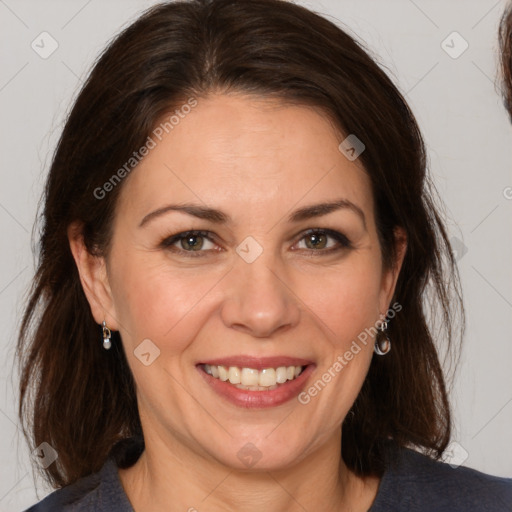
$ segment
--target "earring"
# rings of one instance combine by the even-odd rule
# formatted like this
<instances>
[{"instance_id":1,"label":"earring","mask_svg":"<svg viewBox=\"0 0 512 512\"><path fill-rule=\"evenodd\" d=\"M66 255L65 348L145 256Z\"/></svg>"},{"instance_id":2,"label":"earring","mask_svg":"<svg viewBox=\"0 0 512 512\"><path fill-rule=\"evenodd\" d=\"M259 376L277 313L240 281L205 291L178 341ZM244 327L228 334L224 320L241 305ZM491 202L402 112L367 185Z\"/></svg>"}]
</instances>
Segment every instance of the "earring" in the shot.
<instances>
[{"instance_id":1,"label":"earring","mask_svg":"<svg viewBox=\"0 0 512 512\"><path fill-rule=\"evenodd\" d=\"M105 350L109 350L111 346L111 333L110 329L106 326L106 322L104 320L102 323L102 328L103 346Z\"/></svg>"},{"instance_id":2,"label":"earring","mask_svg":"<svg viewBox=\"0 0 512 512\"><path fill-rule=\"evenodd\" d=\"M389 338L385 332L388 327L387 321L383 321L379 327L379 332L378 332L374 347L374 352L378 355L382 356L390 352L391 348L391 342Z\"/></svg>"}]
</instances>

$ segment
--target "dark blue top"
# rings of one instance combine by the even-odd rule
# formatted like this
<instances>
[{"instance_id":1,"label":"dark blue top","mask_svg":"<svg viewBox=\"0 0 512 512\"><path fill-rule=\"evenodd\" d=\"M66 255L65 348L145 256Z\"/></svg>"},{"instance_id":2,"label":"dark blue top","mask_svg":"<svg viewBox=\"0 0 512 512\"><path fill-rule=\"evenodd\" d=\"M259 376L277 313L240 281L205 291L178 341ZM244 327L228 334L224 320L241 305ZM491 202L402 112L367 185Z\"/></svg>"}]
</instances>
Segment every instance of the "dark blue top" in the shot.
<instances>
[{"instance_id":1,"label":"dark blue top","mask_svg":"<svg viewBox=\"0 0 512 512\"><path fill-rule=\"evenodd\" d=\"M454 468L446 463L435 461L424 455L408 449L395 450L394 464L388 458L388 465L382 477L376 498L369 512L512 512L512 479L495 477L461 466ZM81 512L85 511L106 512L134 512L118 476L116 460L111 454L100 471L81 479L75 483L54 492L25 512Z\"/></svg>"}]
</instances>

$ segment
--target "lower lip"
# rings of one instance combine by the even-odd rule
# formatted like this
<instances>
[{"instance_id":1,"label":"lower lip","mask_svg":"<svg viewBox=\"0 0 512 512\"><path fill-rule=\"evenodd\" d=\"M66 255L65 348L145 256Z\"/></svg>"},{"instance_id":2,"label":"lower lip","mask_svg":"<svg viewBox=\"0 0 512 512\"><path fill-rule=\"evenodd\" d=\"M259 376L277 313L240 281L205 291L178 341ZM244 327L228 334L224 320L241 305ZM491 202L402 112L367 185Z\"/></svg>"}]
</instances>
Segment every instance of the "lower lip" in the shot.
<instances>
[{"instance_id":1,"label":"lower lip","mask_svg":"<svg viewBox=\"0 0 512 512\"><path fill-rule=\"evenodd\" d=\"M267 408L277 406L285 403L298 395L304 387L307 380L314 370L315 365L310 363L299 376L292 380L282 384L273 390L263 391L253 391L240 389L229 383L213 377L205 372L199 364L197 367L198 371L214 391L235 405L244 408Z\"/></svg>"}]
</instances>

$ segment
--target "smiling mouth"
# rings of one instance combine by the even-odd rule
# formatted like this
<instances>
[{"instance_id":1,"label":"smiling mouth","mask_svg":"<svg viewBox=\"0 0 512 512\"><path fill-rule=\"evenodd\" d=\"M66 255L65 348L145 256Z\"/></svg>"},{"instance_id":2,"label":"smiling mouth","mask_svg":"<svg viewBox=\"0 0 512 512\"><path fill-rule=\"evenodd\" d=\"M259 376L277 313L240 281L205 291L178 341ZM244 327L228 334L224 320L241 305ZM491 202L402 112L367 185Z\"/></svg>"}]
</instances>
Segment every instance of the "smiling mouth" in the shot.
<instances>
[{"instance_id":1,"label":"smiling mouth","mask_svg":"<svg viewBox=\"0 0 512 512\"><path fill-rule=\"evenodd\" d=\"M232 385L239 389L251 391L269 391L277 388L289 381L295 380L304 370L307 366L281 366L274 368L266 368L259 370L253 368L245 367L203 364L200 366L203 371L214 378Z\"/></svg>"}]
</instances>

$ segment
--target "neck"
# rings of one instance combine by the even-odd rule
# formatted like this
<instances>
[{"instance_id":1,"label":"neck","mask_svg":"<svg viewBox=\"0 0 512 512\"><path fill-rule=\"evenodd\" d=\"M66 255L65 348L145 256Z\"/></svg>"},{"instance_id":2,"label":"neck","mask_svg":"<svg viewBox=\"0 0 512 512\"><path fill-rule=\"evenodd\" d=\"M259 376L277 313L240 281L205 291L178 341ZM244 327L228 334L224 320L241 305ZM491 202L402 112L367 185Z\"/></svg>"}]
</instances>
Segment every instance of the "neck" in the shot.
<instances>
[{"instance_id":1,"label":"neck","mask_svg":"<svg viewBox=\"0 0 512 512\"><path fill-rule=\"evenodd\" d=\"M145 436L145 450L133 467L119 471L121 482L135 511L160 512L171 510L182 510L191 512L207 510L213 512L243 510L247 512L260 512L262 508L270 512L303 512L307 510L366 512L376 496L379 480L375 478L360 478L348 469L341 458L341 436L338 432L317 450L295 465L270 471L242 470L230 468L211 458L203 456L170 436L150 435Z\"/></svg>"}]
</instances>

